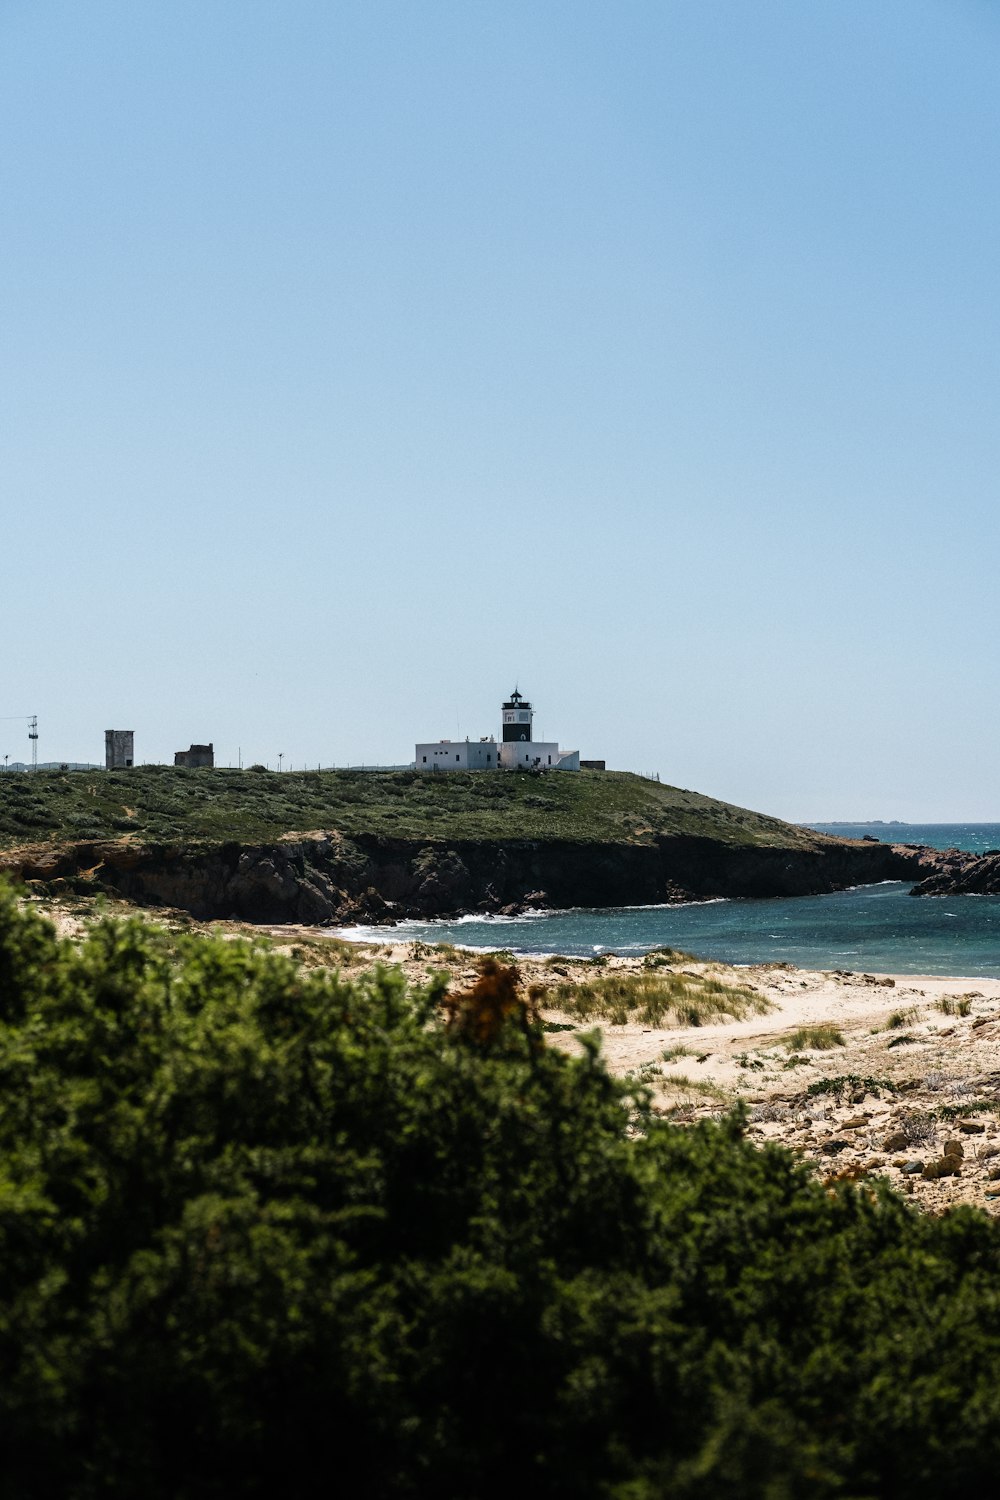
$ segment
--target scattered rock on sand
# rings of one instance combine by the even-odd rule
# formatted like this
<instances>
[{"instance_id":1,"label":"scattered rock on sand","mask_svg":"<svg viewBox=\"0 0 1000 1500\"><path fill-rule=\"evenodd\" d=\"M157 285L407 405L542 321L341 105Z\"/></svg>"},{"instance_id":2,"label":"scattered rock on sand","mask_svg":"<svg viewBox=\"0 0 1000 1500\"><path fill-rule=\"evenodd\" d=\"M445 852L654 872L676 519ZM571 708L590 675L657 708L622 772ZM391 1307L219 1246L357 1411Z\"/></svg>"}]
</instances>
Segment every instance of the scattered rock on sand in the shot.
<instances>
[{"instance_id":1,"label":"scattered rock on sand","mask_svg":"<svg viewBox=\"0 0 1000 1500\"><path fill-rule=\"evenodd\" d=\"M956 1156L946 1155L937 1160L930 1162L923 1168L922 1177L926 1180L933 1180L950 1176L959 1176L961 1172L961 1159Z\"/></svg>"}]
</instances>

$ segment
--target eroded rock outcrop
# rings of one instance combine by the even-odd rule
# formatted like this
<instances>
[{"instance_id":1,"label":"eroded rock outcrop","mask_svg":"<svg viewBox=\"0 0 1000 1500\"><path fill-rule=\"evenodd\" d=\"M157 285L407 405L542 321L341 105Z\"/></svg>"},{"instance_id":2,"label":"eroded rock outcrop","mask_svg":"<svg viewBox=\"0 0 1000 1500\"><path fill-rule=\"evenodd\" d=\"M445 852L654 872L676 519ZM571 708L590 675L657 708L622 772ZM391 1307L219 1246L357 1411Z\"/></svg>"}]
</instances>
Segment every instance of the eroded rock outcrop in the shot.
<instances>
[{"instance_id":1,"label":"eroded rock outcrop","mask_svg":"<svg viewBox=\"0 0 1000 1500\"><path fill-rule=\"evenodd\" d=\"M131 842L83 843L56 849L14 851L1 861L16 877L48 883L68 880L111 891L139 904L158 904L184 909L199 919L234 918L255 922L306 923L391 922L402 917L437 917L542 904L555 907L645 904L726 896L765 897L815 894L888 879L914 879L927 872L923 849L824 839L805 847L738 845L705 838L671 837L632 843L548 841L407 841L378 836L347 838L333 831L286 836L270 844L142 848Z\"/></svg>"},{"instance_id":2,"label":"eroded rock outcrop","mask_svg":"<svg viewBox=\"0 0 1000 1500\"><path fill-rule=\"evenodd\" d=\"M936 860L928 861L930 872L914 886L910 894L918 896L973 894L1000 894L1000 851L990 851L982 855L955 850L941 851Z\"/></svg>"}]
</instances>

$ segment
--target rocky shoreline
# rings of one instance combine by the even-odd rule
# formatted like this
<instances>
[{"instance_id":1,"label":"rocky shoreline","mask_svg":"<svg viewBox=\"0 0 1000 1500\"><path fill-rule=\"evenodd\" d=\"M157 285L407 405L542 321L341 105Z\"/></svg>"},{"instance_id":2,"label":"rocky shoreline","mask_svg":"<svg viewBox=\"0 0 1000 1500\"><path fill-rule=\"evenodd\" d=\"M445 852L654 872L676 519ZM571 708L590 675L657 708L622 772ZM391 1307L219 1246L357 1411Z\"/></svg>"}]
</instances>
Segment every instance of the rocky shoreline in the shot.
<instances>
[{"instance_id":1,"label":"rocky shoreline","mask_svg":"<svg viewBox=\"0 0 1000 1500\"><path fill-rule=\"evenodd\" d=\"M954 877L956 852L817 836L802 847L744 844L687 836L667 836L620 843L559 840L408 840L320 831L289 834L268 844L142 845L130 839L19 848L0 855L0 871L58 893L68 890L101 890L140 905L179 908L197 918L312 925L390 924L405 918L451 918L468 913L516 911L523 904L557 908L648 904L728 897L773 897L820 894L886 880L930 881Z\"/></svg>"},{"instance_id":2,"label":"rocky shoreline","mask_svg":"<svg viewBox=\"0 0 1000 1500\"><path fill-rule=\"evenodd\" d=\"M1000 894L1000 851L992 850L980 855L953 849L940 852L931 872L916 884L910 894L916 896L936 896L982 894Z\"/></svg>"}]
</instances>

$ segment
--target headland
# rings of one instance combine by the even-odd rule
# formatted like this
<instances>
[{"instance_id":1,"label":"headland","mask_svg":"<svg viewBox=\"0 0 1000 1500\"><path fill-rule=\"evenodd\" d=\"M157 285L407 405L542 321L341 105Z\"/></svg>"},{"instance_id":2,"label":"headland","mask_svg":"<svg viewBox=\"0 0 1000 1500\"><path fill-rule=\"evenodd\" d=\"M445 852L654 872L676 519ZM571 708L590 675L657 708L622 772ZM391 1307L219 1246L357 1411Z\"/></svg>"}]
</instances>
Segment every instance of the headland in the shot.
<instances>
[{"instance_id":1,"label":"headland","mask_svg":"<svg viewBox=\"0 0 1000 1500\"><path fill-rule=\"evenodd\" d=\"M139 767L94 774L49 772L0 778L0 870L53 891L100 889L141 905L178 907L201 919L337 924L508 910L524 903L557 907L647 904L718 897L816 894L889 879L919 879L939 868L938 852L821 834L708 797L628 773L589 771L568 775L327 771L307 772Z\"/></svg>"}]
</instances>

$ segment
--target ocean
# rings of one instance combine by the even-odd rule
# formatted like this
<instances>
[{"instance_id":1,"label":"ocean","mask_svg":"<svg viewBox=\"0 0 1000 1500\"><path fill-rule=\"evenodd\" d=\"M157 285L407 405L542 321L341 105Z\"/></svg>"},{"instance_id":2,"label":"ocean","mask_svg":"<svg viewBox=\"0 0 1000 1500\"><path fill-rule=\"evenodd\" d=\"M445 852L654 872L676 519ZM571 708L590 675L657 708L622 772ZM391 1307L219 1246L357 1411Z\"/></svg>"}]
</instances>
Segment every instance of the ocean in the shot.
<instances>
[{"instance_id":1,"label":"ocean","mask_svg":"<svg viewBox=\"0 0 1000 1500\"><path fill-rule=\"evenodd\" d=\"M595 908L527 913L517 917L467 916L453 921L403 922L391 931L395 940L448 941L473 949L582 956L603 952L640 955L655 947L669 946L735 964L783 961L809 968L978 977L1000 977L1000 896L911 898L909 883L889 882L821 896L757 900L723 900L674 906ZM1000 848L1000 823L916 825L813 825L821 831L857 838L868 832L886 842L908 842L980 852ZM342 935L378 942L386 940L386 928L352 928Z\"/></svg>"},{"instance_id":2,"label":"ocean","mask_svg":"<svg viewBox=\"0 0 1000 1500\"><path fill-rule=\"evenodd\" d=\"M859 839L868 835L886 843L913 843L940 849L955 848L981 853L991 850L1000 850L1000 823L925 824L892 823L860 824L838 823L831 824L815 823L807 826L818 831L846 838Z\"/></svg>"}]
</instances>

